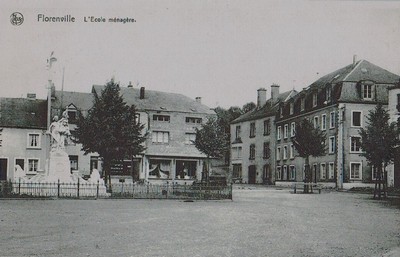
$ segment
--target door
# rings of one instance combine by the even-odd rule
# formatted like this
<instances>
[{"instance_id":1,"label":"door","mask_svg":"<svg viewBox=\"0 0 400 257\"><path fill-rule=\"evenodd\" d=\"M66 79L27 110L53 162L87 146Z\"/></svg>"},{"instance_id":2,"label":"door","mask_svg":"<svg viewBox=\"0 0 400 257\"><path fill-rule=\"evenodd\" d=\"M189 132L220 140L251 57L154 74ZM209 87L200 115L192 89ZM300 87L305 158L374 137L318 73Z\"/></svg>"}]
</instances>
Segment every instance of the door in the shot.
<instances>
[{"instance_id":1,"label":"door","mask_svg":"<svg viewBox=\"0 0 400 257\"><path fill-rule=\"evenodd\" d=\"M251 165L250 167L249 165L248 172L248 183L251 184L255 184L256 182L256 167L255 165Z\"/></svg>"},{"instance_id":2,"label":"door","mask_svg":"<svg viewBox=\"0 0 400 257\"><path fill-rule=\"evenodd\" d=\"M0 180L7 180L7 173L8 167L8 163L7 159L3 158L1 159L0 160Z\"/></svg>"}]
</instances>

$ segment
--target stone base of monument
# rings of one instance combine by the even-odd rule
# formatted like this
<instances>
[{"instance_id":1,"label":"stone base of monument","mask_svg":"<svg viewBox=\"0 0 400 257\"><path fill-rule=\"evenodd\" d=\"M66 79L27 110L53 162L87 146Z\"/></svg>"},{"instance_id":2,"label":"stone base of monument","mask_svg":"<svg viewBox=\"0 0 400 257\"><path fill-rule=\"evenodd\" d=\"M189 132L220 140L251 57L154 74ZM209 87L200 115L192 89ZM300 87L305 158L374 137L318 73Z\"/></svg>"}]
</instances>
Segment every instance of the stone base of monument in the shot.
<instances>
[{"instance_id":1,"label":"stone base of monument","mask_svg":"<svg viewBox=\"0 0 400 257\"><path fill-rule=\"evenodd\" d=\"M46 162L46 171L42 174L38 174L29 179L25 176L20 175L15 181L14 191L18 190L17 194L25 194L35 196L45 196L68 197L106 197L110 195L106 191L103 179L100 178L100 174L97 170L93 170L89 180L85 180L80 176L78 171L71 172L69 157L65 151L61 150L52 150L50 153L50 157Z\"/></svg>"}]
</instances>

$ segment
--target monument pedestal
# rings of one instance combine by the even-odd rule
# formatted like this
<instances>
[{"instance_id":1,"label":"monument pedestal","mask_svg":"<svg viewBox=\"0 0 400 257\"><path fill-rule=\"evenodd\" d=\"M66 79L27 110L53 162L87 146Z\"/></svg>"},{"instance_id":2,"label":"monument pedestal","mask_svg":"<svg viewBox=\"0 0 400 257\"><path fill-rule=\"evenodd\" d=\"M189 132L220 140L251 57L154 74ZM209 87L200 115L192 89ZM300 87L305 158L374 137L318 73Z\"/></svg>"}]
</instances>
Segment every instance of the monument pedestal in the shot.
<instances>
[{"instance_id":1,"label":"monument pedestal","mask_svg":"<svg viewBox=\"0 0 400 257\"><path fill-rule=\"evenodd\" d=\"M62 183L68 183L75 182L71 175L70 161L68 156L66 152L61 150L54 150L50 152L50 157L48 163L47 176L47 180L50 181L55 182L59 181Z\"/></svg>"}]
</instances>

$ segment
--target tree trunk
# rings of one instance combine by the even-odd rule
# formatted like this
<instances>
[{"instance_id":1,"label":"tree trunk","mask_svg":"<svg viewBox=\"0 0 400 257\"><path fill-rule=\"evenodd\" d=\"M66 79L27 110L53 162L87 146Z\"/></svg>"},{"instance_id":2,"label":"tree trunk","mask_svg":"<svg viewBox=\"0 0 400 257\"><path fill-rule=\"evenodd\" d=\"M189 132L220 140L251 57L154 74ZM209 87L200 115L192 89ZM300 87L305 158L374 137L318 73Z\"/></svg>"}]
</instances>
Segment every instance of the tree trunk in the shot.
<instances>
[{"instance_id":1,"label":"tree trunk","mask_svg":"<svg viewBox=\"0 0 400 257\"><path fill-rule=\"evenodd\" d=\"M382 193L385 199L386 197L386 177L385 170L383 173L382 169L382 165L381 163L378 167L377 178L375 182L374 197L372 198L376 199L376 196L380 201L382 198Z\"/></svg>"}]
</instances>

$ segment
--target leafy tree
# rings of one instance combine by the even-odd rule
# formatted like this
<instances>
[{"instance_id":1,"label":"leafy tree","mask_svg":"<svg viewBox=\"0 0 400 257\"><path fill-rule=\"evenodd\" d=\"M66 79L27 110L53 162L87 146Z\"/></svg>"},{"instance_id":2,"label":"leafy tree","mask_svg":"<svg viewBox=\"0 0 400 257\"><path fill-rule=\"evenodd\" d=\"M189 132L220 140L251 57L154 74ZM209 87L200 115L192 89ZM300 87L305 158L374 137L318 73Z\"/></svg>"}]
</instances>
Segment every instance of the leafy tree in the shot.
<instances>
[{"instance_id":1,"label":"leafy tree","mask_svg":"<svg viewBox=\"0 0 400 257\"><path fill-rule=\"evenodd\" d=\"M243 113L246 113L254 109L255 107L256 109L256 104L253 102L248 102L250 103L245 103L247 104L243 105L242 110Z\"/></svg>"},{"instance_id":2,"label":"leafy tree","mask_svg":"<svg viewBox=\"0 0 400 257\"><path fill-rule=\"evenodd\" d=\"M380 103L378 104L374 110L370 111L367 117L367 125L365 129L361 128L359 132L361 139L361 143L360 145L364 152L359 155L366 157L369 164L377 169L377 179L375 183L374 197L375 199L377 195L380 200L382 192L385 198L386 196L386 186L387 174L386 167L394 161L397 146L399 145L399 132L396 123L389 123L390 116Z\"/></svg>"},{"instance_id":3,"label":"leafy tree","mask_svg":"<svg viewBox=\"0 0 400 257\"><path fill-rule=\"evenodd\" d=\"M207 168L202 176L202 180L208 181L209 173L210 158L222 158L226 152L229 148L229 139L228 135L225 131L224 127L219 124L217 119L213 117L209 117L206 123L202 125L200 129L196 129L196 138L194 142L196 148L207 156Z\"/></svg>"},{"instance_id":4,"label":"leafy tree","mask_svg":"<svg viewBox=\"0 0 400 257\"><path fill-rule=\"evenodd\" d=\"M86 154L92 152L97 152L103 160L103 166L105 173L105 181L110 185L110 176L111 164L115 161L120 161L126 158L131 158L143 152L145 148L142 144L146 139L142 132L144 125L137 122L137 115L135 105L129 106L124 102L120 92L119 84L115 83L113 78L102 91L100 97L95 91L93 106L88 112L86 118L80 113L77 123L77 129L73 132L76 143L82 143L82 149Z\"/></svg>"},{"instance_id":5,"label":"leafy tree","mask_svg":"<svg viewBox=\"0 0 400 257\"><path fill-rule=\"evenodd\" d=\"M310 155L315 157L324 155L326 151L325 144L325 139L326 137L324 132L314 127L307 119L303 119L300 123L296 125L295 138L294 136L293 144L297 151L300 157L305 158L305 178L304 182L308 183L312 182L311 169L310 171L309 159ZM304 186L304 192L307 193L309 192L309 186Z\"/></svg>"}]
</instances>

